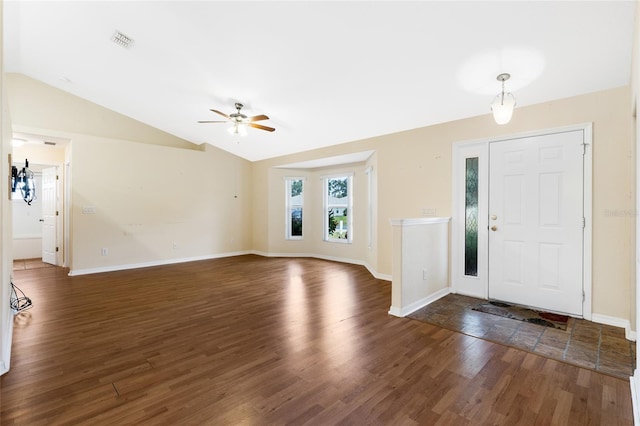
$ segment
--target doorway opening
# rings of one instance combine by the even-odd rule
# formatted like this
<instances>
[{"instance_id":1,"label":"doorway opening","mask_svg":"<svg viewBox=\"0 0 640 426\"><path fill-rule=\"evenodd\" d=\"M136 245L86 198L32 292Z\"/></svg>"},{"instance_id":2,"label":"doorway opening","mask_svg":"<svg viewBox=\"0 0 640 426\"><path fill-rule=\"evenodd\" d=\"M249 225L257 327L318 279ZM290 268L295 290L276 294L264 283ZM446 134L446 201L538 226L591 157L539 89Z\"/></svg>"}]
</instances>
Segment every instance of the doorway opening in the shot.
<instances>
[{"instance_id":1,"label":"doorway opening","mask_svg":"<svg viewBox=\"0 0 640 426\"><path fill-rule=\"evenodd\" d=\"M67 201L69 198L66 174L67 176L70 141L58 138L24 133L14 133L12 164L21 170L27 161L29 170L33 173L35 188L35 197L27 204L19 193L13 193L12 198L13 222L13 247L14 269L28 269L51 266L68 266L68 233L67 221L69 205Z\"/></svg>"}]
</instances>

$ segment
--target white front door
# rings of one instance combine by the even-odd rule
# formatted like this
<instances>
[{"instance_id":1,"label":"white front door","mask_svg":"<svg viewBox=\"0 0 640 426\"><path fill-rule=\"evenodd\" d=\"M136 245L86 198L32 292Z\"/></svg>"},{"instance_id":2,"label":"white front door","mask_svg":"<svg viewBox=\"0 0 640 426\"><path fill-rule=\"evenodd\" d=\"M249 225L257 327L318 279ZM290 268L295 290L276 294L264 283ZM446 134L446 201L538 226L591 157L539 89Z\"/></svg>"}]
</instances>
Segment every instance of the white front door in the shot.
<instances>
[{"instance_id":1,"label":"white front door","mask_svg":"<svg viewBox=\"0 0 640 426\"><path fill-rule=\"evenodd\" d=\"M43 217L42 240L42 261L49 264L58 265L57 252L57 167L51 167L43 169L42 174L42 213Z\"/></svg>"},{"instance_id":2,"label":"white front door","mask_svg":"<svg viewBox=\"0 0 640 426\"><path fill-rule=\"evenodd\" d=\"M489 143L489 298L579 316L583 316L583 240L584 230L583 189L583 171L584 141L583 130L571 131Z\"/></svg>"}]
</instances>

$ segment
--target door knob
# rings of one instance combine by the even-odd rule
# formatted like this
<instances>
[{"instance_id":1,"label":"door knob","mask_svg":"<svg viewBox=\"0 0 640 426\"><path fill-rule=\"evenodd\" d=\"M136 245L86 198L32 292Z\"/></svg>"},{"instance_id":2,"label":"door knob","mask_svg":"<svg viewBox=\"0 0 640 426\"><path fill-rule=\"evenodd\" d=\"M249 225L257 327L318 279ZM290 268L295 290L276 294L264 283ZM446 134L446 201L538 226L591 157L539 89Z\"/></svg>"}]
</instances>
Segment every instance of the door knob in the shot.
<instances>
[{"instance_id":1,"label":"door knob","mask_svg":"<svg viewBox=\"0 0 640 426\"><path fill-rule=\"evenodd\" d=\"M497 231L498 227L497 229L497 225L496 227L495 225L491 227L492 232L493 231Z\"/></svg>"}]
</instances>

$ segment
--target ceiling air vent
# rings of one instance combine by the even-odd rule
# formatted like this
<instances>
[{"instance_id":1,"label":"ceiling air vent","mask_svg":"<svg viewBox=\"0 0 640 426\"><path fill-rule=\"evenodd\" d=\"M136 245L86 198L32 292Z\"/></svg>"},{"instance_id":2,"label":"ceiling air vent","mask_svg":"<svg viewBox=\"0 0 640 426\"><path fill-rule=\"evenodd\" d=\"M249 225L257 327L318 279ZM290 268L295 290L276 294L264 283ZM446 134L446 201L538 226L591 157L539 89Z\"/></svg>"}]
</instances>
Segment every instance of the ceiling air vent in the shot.
<instances>
[{"instance_id":1,"label":"ceiling air vent","mask_svg":"<svg viewBox=\"0 0 640 426\"><path fill-rule=\"evenodd\" d=\"M116 30L113 35L111 39L114 43L122 47L127 48L133 43L133 39Z\"/></svg>"},{"instance_id":2,"label":"ceiling air vent","mask_svg":"<svg viewBox=\"0 0 640 426\"><path fill-rule=\"evenodd\" d=\"M45 146L46 145L54 146L57 144L54 142L48 141L44 141Z\"/></svg>"}]
</instances>

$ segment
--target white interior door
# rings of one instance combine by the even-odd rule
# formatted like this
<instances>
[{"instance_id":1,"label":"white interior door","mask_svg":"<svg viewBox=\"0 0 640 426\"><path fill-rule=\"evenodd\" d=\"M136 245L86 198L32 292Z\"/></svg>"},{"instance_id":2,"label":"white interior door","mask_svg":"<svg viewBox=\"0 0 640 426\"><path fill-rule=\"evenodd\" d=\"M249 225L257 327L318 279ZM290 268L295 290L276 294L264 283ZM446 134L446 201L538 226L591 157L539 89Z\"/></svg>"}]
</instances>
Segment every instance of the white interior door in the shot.
<instances>
[{"instance_id":1,"label":"white interior door","mask_svg":"<svg viewBox=\"0 0 640 426\"><path fill-rule=\"evenodd\" d=\"M584 234L583 179L584 137L582 131L565 132L489 143L489 298L579 316L583 316L583 238Z\"/></svg>"},{"instance_id":2,"label":"white interior door","mask_svg":"<svg viewBox=\"0 0 640 426\"><path fill-rule=\"evenodd\" d=\"M57 246L57 167L43 168L42 175L42 189L41 193L42 201L43 228L42 229L42 261L49 264L58 265Z\"/></svg>"}]
</instances>

